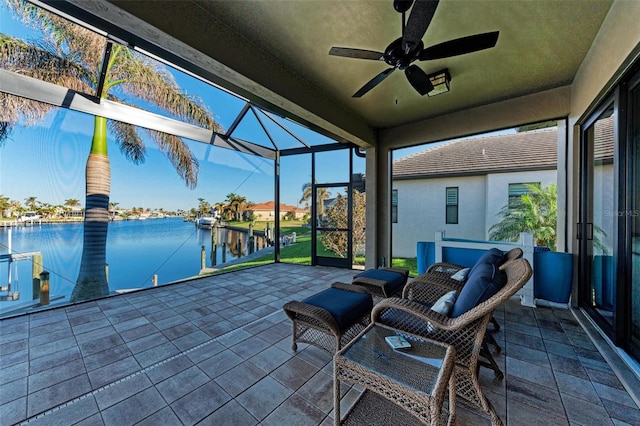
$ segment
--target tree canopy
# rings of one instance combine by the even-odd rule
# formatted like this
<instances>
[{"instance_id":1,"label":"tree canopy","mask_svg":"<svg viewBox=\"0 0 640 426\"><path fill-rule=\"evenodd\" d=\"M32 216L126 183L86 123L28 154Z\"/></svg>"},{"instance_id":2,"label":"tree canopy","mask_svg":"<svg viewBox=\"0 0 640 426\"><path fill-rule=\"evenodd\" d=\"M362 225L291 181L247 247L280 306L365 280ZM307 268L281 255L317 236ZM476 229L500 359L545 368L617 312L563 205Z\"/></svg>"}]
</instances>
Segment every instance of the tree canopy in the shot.
<instances>
[{"instance_id":1,"label":"tree canopy","mask_svg":"<svg viewBox=\"0 0 640 426\"><path fill-rule=\"evenodd\" d=\"M528 232L532 234L536 245L548 247L554 252L556 248L557 204L557 184L551 184L544 188L534 184L526 184L529 192L513 200L499 211L498 216L501 220L489 228L489 239L493 241L518 241L521 232Z\"/></svg>"}]
</instances>

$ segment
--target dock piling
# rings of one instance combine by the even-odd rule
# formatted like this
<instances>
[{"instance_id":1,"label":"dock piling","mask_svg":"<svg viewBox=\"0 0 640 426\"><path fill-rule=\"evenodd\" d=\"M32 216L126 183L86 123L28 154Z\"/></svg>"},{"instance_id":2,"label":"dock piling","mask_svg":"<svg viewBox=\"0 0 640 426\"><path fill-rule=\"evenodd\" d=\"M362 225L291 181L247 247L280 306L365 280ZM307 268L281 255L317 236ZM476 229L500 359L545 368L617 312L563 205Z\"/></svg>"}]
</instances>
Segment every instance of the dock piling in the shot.
<instances>
[{"instance_id":1,"label":"dock piling","mask_svg":"<svg viewBox=\"0 0 640 426\"><path fill-rule=\"evenodd\" d=\"M32 290L33 294L32 299L35 300L40 297L41 283L40 276L43 271L42 262L42 254L38 253L33 255L32 260Z\"/></svg>"},{"instance_id":2,"label":"dock piling","mask_svg":"<svg viewBox=\"0 0 640 426\"><path fill-rule=\"evenodd\" d=\"M43 306L49 305L50 301L50 286L49 279L50 275L48 271L44 271L39 275L40 283L40 289L39 293L40 305Z\"/></svg>"}]
</instances>

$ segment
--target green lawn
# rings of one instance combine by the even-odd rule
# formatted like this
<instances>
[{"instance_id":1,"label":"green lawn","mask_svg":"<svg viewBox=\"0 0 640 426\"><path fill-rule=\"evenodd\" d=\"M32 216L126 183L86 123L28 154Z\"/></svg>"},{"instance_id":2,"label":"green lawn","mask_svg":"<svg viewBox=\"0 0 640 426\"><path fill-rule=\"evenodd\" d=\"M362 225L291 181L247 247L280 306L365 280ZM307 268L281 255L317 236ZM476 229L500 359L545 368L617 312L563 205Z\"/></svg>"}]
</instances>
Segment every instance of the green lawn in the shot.
<instances>
[{"instance_id":1,"label":"green lawn","mask_svg":"<svg viewBox=\"0 0 640 426\"><path fill-rule=\"evenodd\" d=\"M311 236L310 229L302 226L302 221L281 221L281 233L289 235L293 232L296 232L296 243L280 248L280 258L281 262L286 263L309 265L311 264ZM274 262L274 255L271 253L246 262L228 267L213 274L232 271L249 267L264 265ZM393 267L409 269L411 276L417 275L417 263L416 258L394 258L392 262ZM250 222L226 222L231 226L242 227L248 229ZM356 256L353 263L357 265L365 265L365 256ZM322 256L336 256L332 253L325 251L323 247L318 246L318 254ZM264 230L266 226L266 222L255 222L254 229L260 230Z\"/></svg>"},{"instance_id":2,"label":"green lawn","mask_svg":"<svg viewBox=\"0 0 640 426\"><path fill-rule=\"evenodd\" d=\"M298 236L305 233L310 233L310 228L303 226L304 222L300 220L292 221L281 220L280 223L281 234L290 234L295 231ZM252 222L254 225L254 230L264 231L268 222L272 229L275 222L257 221L253 222L247 221L240 222L232 221L226 221L226 225L240 228L249 229L249 226Z\"/></svg>"},{"instance_id":3,"label":"green lawn","mask_svg":"<svg viewBox=\"0 0 640 426\"><path fill-rule=\"evenodd\" d=\"M290 235L296 231L296 243L285 247L281 247L280 252L280 258L281 262L286 263L309 265L311 264L311 237L310 228L304 226L304 221L287 221L283 220L280 222L282 234ZM255 259L214 272L214 274L273 263L274 259L274 254L267 254ZM394 258L392 263L393 267L409 269L411 277L417 275L417 262L415 258ZM226 223L231 226L248 229L251 222L240 222L230 221ZM324 248L318 240L318 254L322 256L333 257L336 255L324 249ZM266 227L267 221L255 221L253 229L263 231ZM356 265L365 265L365 256L356 256L352 262ZM274 222L269 222L272 227Z\"/></svg>"}]
</instances>

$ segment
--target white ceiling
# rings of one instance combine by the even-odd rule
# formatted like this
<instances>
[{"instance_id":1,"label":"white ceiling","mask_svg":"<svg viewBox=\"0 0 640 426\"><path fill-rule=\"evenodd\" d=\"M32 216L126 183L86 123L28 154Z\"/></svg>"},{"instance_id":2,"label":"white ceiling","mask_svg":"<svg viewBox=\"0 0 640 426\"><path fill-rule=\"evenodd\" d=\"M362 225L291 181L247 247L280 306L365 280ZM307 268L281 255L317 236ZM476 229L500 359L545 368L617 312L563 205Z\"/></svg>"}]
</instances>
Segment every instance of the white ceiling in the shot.
<instances>
[{"instance_id":1,"label":"white ceiling","mask_svg":"<svg viewBox=\"0 0 640 426\"><path fill-rule=\"evenodd\" d=\"M468 35L499 30L500 35L495 48L452 58L417 63L427 74L447 67L451 75L451 92L434 97L421 96L409 85L402 71L397 70L383 82L361 98L352 98L353 93L374 76L389 67L383 62L345 58L327 55L332 45L383 51L391 41L401 36L401 16L393 9L392 0L363 1L359 0L256 0L246 1L190 0L174 1L108 0L114 4L195 49L207 58L214 60L215 66L201 67L217 77L216 83L229 87L259 104L322 128L340 138L360 142L374 142L377 131L570 84L593 41L613 0L442 0L423 39L425 47ZM118 25L121 18L106 9L102 0L85 1L71 0L75 4ZM149 40L143 28L129 25L127 31ZM162 45L161 37L151 42Z\"/></svg>"}]
</instances>

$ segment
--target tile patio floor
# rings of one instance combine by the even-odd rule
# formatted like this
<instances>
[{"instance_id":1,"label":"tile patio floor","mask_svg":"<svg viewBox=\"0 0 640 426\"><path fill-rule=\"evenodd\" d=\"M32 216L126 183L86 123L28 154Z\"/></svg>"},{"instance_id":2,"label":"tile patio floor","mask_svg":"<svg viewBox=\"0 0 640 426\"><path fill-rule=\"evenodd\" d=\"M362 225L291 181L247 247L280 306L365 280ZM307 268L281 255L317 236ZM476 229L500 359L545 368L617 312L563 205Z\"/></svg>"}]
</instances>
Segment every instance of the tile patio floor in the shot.
<instances>
[{"instance_id":1,"label":"tile patio floor","mask_svg":"<svg viewBox=\"0 0 640 426\"><path fill-rule=\"evenodd\" d=\"M0 424L85 425L290 425L332 425L332 364L330 355L312 346L300 345L297 354L291 350L291 325L281 308L285 301L304 298L335 281L349 281L355 271L331 268L276 264L17 317L0 321ZM495 313L503 327L495 336L503 345L503 353L497 358L506 376L500 385L493 383L489 370L481 369L485 391L507 425L573 425L640 424L640 410L569 310L544 308L524 308L515 299ZM489 425L487 417L459 408L458 425ZM345 388L345 406L357 398L358 391Z\"/></svg>"}]
</instances>

